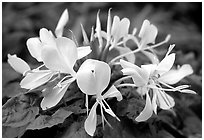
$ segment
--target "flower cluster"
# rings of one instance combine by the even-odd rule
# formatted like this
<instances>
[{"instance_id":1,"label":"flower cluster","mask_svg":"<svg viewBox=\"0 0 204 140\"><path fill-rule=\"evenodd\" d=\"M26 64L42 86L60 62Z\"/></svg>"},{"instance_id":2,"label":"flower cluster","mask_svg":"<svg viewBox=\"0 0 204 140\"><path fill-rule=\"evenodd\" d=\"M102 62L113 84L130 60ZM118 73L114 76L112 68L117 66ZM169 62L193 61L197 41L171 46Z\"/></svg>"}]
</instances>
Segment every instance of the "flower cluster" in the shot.
<instances>
[{"instance_id":1,"label":"flower cluster","mask_svg":"<svg viewBox=\"0 0 204 140\"><path fill-rule=\"evenodd\" d=\"M177 83L183 78L193 73L191 66L187 64L181 66L176 69L172 69L175 59L175 53L170 53L175 46L176 45L170 45L168 51L162 61L160 62L154 51L155 48L165 43L171 38L168 34L164 41L154 44L159 30L152 24L148 20L144 20L138 36L136 27L133 29L132 33L129 33L130 20L127 18L120 19L118 16L114 16L112 23L111 14L111 8L108 13L107 24L107 30L103 31L101 28L101 24L98 11L97 15L95 32L92 28L91 36L89 40L82 24L81 28L85 46L78 46L74 40L63 36L64 27L68 22L69 18L68 11L67 8L63 13L59 21L55 30L55 34L45 28L40 29L39 36L27 39L27 47L32 57L34 57L41 65L36 68L31 70L30 66L23 60L15 55L8 54L8 62L14 70L24 75L24 77L20 83L21 88L32 90L40 88L42 92L43 98L40 105L43 111L55 106L61 101L71 83L76 82L78 87L85 95L87 111L88 116L84 124L85 131L90 135L93 136L97 125L97 107L100 106L100 113L102 120L103 128L104 126L104 121L109 125L110 125L104 115L105 112L120 121L107 102L106 99L116 97L118 102L123 99L122 93L117 88L125 86L130 86L137 87L138 94L146 97L146 104L141 114L134 119L139 122L144 121L150 118L153 112L157 115L157 107L167 110L172 108L175 104L174 99L165 92L167 91L196 94L195 92L189 89L189 85L181 85L176 87L170 86ZM110 85L111 73L111 65L121 65L122 69L123 77L119 79L114 83ZM141 65L141 67L135 65L135 53L140 52L149 58L152 64ZM107 62L107 56L112 49L116 49L120 55ZM127 40L132 40L137 48L138 49L132 50L127 46ZM95 98L95 102L89 112L89 105L88 96L91 96ZM83 59L82 64L75 69L77 61L85 57L89 59ZM132 83L120 83L125 79L132 78ZM52 81L58 81L50 87L45 85ZM93 45L93 41L98 42L98 46Z\"/></svg>"}]
</instances>

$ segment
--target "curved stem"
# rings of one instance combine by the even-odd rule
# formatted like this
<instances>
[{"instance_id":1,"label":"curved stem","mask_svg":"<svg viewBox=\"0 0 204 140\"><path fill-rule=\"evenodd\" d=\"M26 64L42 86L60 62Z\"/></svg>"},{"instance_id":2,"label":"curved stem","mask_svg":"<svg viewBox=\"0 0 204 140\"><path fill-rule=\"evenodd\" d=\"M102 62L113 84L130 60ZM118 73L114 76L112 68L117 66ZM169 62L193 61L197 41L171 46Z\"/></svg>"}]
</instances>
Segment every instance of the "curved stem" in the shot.
<instances>
[{"instance_id":1,"label":"curved stem","mask_svg":"<svg viewBox=\"0 0 204 140\"><path fill-rule=\"evenodd\" d=\"M114 82L114 85L116 85L120 83L124 80L131 78L131 76L125 76L127 77L123 77Z\"/></svg>"},{"instance_id":2,"label":"curved stem","mask_svg":"<svg viewBox=\"0 0 204 140\"><path fill-rule=\"evenodd\" d=\"M139 52L141 49L136 49L136 50L123 54L116 57L112 59L109 63L109 65L113 64L115 61L128 55Z\"/></svg>"},{"instance_id":3,"label":"curved stem","mask_svg":"<svg viewBox=\"0 0 204 140\"><path fill-rule=\"evenodd\" d=\"M170 34L169 36L168 34L164 41L161 42L157 44L144 48L139 47L136 49L132 51L118 56L113 59L109 62L110 65L114 63L113 62L128 55L139 52L140 51L142 51L155 48L164 44L168 42L170 38Z\"/></svg>"}]
</instances>

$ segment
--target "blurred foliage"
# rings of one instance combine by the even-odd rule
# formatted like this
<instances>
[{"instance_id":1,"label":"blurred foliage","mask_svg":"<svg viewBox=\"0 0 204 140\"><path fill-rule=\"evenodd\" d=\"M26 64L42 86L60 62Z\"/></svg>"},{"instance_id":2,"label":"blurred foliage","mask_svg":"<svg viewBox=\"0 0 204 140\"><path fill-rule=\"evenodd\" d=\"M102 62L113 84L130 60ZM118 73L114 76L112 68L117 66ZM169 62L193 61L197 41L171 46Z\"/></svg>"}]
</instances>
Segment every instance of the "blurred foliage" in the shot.
<instances>
[{"instance_id":1,"label":"blurred foliage","mask_svg":"<svg viewBox=\"0 0 204 140\"><path fill-rule=\"evenodd\" d=\"M96 14L100 8L100 17L102 25L102 29L105 29L107 17L108 9L112 7L112 16L117 15L121 18L125 17L129 18L131 23L130 33L135 26L139 30L144 19L148 19L157 27L159 32L156 42L164 39L167 34L171 34L172 37L169 43L162 46L157 49L157 54L162 58L170 44L175 43L176 59L176 65L181 65L187 63L191 65L194 70L194 74L182 80L182 84L191 84L191 89L195 90L198 94L197 96L177 93L169 94L175 98L176 105L172 112L160 110L158 112L158 116L154 116L146 122L138 123L133 120L142 109L145 101L141 99L133 88L121 88L120 90L125 98L122 101L115 104L115 98L108 101L111 107L116 114L121 120L121 122L116 121L113 117L107 116L108 121L112 124L113 129L106 125L104 131L99 121L96 132L94 137L202 137L202 127L201 123L202 117L202 51L202 3L132 3L128 2L124 3L117 2L83 3L48 3L42 2L35 3L31 2L27 3L16 3L12 2L8 3L2 3L2 69L2 93L4 107L3 114L3 119L7 120L6 123L12 123L12 114L16 113L16 109L25 110L29 112L29 108L34 108L32 105L27 108L18 108L28 103L14 104L16 100L7 100L11 97L21 100L22 95L19 93L26 92L19 88L19 83L21 76L14 71L6 62L8 53L15 54L34 66L37 62L29 53L26 46L26 40L31 37L39 36L39 30L44 27L54 31L58 20L64 9L67 8L69 12L69 21L65 29L65 34L70 35L69 28L73 31L79 44L82 44L82 37L80 23L82 23L88 35L90 35L92 26L95 26ZM84 105L83 95L76 86L74 82L69 88L65 95L66 102L61 102L55 108L62 106L65 110L73 112L72 114L67 113L68 118L63 116L59 124L49 128L45 128L41 130L29 130L25 132L28 125L28 121L22 119L23 115L19 114L21 121L19 127L14 128L7 126L3 126L3 137L89 137L85 132L83 126L85 118L86 109ZM39 111L40 115L45 116L44 118L50 117L55 113L52 109L45 112ZM137 54L136 63L141 64L147 62L141 54ZM129 46L133 49L136 47L129 41ZM12 102L12 106L7 105ZM31 117L29 113L26 115Z\"/></svg>"}]
</instances>

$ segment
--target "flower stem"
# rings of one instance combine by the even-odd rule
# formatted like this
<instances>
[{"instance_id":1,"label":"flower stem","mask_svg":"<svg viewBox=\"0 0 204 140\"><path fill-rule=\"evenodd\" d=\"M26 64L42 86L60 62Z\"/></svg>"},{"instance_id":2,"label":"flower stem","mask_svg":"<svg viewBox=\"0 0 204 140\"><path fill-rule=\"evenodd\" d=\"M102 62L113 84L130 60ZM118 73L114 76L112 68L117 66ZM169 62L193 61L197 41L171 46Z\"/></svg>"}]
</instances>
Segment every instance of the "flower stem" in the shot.
<instances>
[{"instance_id":1,"label":"flower stem","mask_svg":"<svg viewBox=\"0 0 204 140\"><path fill-rule=\"evenodd\" d=\"M125 76L127 77L123 77L114 82L114 85L116 85L120 83L124 80L131 78L131 76Z\"/></svg>"},{"instance_id":2,"label":"flower stem","mask_svg":"<svg viewBox=\"0 0 204 140\"><path fill-rule=\"evenodd\" d=\"M168 34L164 41L161 42L157 44L144 48L140 48L140 47L132 51L118 56L113 59L109 62L110 66L112 64L117 60L131 54L136 53L140 51L142 51L155 48L162 45L163 44L168 42L170 38L170 34L169 36Z\"/></svg>"}]
</instances>

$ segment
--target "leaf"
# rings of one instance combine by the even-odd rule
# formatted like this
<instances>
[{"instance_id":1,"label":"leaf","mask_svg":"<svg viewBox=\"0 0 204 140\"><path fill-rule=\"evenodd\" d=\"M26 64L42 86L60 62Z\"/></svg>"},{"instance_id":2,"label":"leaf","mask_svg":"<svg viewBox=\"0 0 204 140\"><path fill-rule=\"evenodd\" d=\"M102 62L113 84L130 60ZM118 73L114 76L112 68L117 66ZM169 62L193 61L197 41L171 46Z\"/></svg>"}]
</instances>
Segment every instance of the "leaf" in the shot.
<instances>
[{"instance_id":1,"label":"leaf","mask_svg":"<svg viewBox=\"0 0 204 140\"><path fill-rule=\"evenodd\" d=\"M86 133L83 124L84 126L84 121L80 121L82 122L75 122L71 124L71 127L70 125L64 134L63 134L62 138L90 138L90 136Z\"/></svg>"},{"instance_id":2,"label":"leaf","mask_svg":"<svg viewBox=\"0 0 204 140\"><path fill-rule=\"evenodd\" d=\"M86 109L85 108L83 109L80 107L85 105L84 104L83 98L82 100L78 100L68 106L64 108L65 110L73 112L75 114L82 114L86 113Z\"/></svg>"},{"instance_id":3,"label":"leaf","mask_svg":"<svg viewBox=\"0 0 204 140\"><path fill-rule=\"evenodd\" d=\"M13 97L17 95L22 92L26 91L26 90L21 88L18 82L14 82L10 83L3 87L2 88L3 97L7 96L8 97Z\"/></svg>"},{"instance_id":4,"label":"leaf","mask_svg":"<svg viewBox=\"0 0 204 140\"><path fill-rule=\"evenodd\" d=\"M6 102L2 108L2 125L5 126L18 127L23 126L34 120L36 115L39 113L39 109L40 108L36 107L30 105L32 104L30 99L29 96L25 95L21 95L14 97L10 99Z\"/></svg>"},{"instance_id":5,"label":"leaf","mask_svg":"<svg viewBox=\"0 0 204 140\"><path fill-rule=\"evenodd\" d=\"M137 97L133 97L129 99L124 99L121 101L117 103L117 110L116 115L119 116L127 116L127 117L135 122L135 119L143 109L145 105L145 100L142 100L137 93ZM123 90L120 92L125 94L124 92L128 93L129 92L131 93L132 91L131 90L132 88L127 89L129 90L124 90L123 92Z\"/></svg>"},{"instance_id":6,"label":"leaf","mask_svg":"<svg viewBox=\"0 0 204 140\"><path fill-rule=\"evenodd\" d=\"M38 117L32 122L30 123L26 129L28 130L29 129L33 130L38 129L42 129L47 127L49 128L60 123L63 123L65 119L71 115L73 113L70 111L68 111L64 109L60 109L58 110L51 116L46 115L42 115Z\"/></svg>"},{"instance_id":7,"label":"leaf","mask_svg":"<svg viewBox=\"0 0 204 140\"><path fill-rule=\"evenodd\" d=\"M14 128L7 126L3 126L2 129L2 138L11 138L20 137L25 133L27 125L23 126Z\"/></svg>"},{"instance_id":8,"label":"leaf","mask_svg":"<svg viewBox=\"0 0 204 140\"><path fill-rule=\"evenodd\" d=\"M2 87L6 86L9 82L16 79L20 77L20 74L14 71L11 66L7 63L2 63Z\"/></svg>"}]
</instances>

